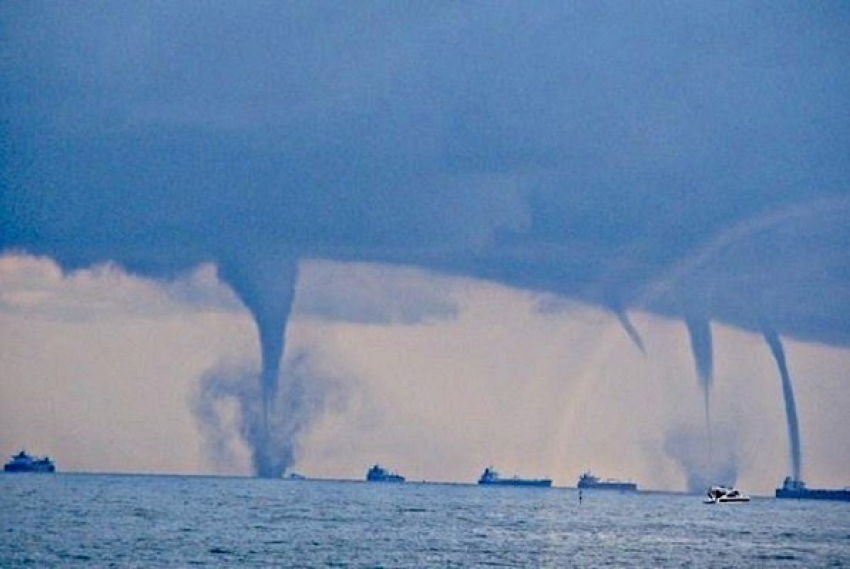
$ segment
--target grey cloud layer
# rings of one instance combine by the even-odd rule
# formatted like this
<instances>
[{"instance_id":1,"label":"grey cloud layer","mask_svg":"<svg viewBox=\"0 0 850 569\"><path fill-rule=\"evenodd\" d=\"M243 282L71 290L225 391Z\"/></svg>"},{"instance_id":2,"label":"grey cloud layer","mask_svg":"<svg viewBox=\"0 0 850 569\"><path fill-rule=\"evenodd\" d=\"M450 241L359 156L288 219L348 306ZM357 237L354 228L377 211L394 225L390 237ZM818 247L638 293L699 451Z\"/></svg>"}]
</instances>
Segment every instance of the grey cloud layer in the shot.
<instances>
[{"instance_id":1,"label":"grey cloud layer","mask_svg":"<svg viewBox=\"0 0 850 569\"><path fill-rule=\"evenodd\" d=\"M847 204L850 148L848 15L842 6L658 5L652 9L626 6L325 4L255 4L239 7L190 4L170 6L20 5L4 7L2 245L50 254L71 267L111 259L142 272L162 274L205 260L252 265L254 258L310 256L417 264L561 293L610 306L629 307L665 272L733 225L826 197ZM718 258L702 279L714 296L701 312L740 325L729 305L776 297L763 311L780 313L781 332L845 344L847 324L830 321L824 307L807 301L804 314L790 317L797 296L815 288L839 293L838 313L847 314L847 230L828 215L808 226L818 238L788 254L767 241L760 244L754 290L722 290L751 260ZM793 280L770 278L780 265L794 268ZM682 312L670 303L657 310Z\"/></svg>"}]
</instances>

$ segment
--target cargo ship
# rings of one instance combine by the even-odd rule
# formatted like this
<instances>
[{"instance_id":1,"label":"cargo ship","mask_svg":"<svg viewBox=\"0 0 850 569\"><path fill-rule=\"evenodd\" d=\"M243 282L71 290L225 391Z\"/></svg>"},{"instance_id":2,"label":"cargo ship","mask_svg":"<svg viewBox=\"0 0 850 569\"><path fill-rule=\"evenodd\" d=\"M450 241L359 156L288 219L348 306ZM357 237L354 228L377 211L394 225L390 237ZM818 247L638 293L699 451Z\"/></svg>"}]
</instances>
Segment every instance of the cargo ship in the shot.
<instances>
[{"instance_id":1,"label":"cargo ship","mask_svg":"<svg viewBox=\"0 0 850 569\"><path fill-rule=\"evenodd\" d=\"M775 489L775 498L793 499L832 500L841 501L850 501L850 488L838 489L808 489L802 480L795 480L789 476L785 478L782 488Z\"/></svg>"},{"instance_id":2,"label":"cargo ship","mask_svg":"<svg viewBox=\"0 0 850 569\"><path fill-rule=\"evenodd\" d=\"M632 492L637 491L637 484L632 482L628 482L609 479L603 480L589 472L586 472L580 476L577 485L577 489L597 489L612 490Z\"/></svg>"},{"instance_id":3,"label":"cargo ship","mask_svg":"<svg viewBox=\"0 0 850 569\"><path fill-rule=\"evenodd\" d=\"M526 487L551 487L552 483L551 479L525 479L514 476L510 478L502 478L495 469L487 466L478 481L479 485L523 486Z\"/></svg>"},{"instance_id":4,"label":"cargo ship","mask_svg":"<svg viewBox=\"0 0 850 569\"><path fill-rule=\"evenodd\" d=\"M376 464L367 471L366 480L370 482L390 482L401 483L405 482L405 477L397 473L391 472Z\"/></svg>"},{"instance_id":5,"label":"cargo ship","mask_svg":"<svg viewBox=\"0 0 850 569\"><path fill-rule=\"evenodd\" d=\"M11 460L4 465L4 472L16 473L23 472L27 472L50 473L55 472L55 466L49 457L35 457L28 454L22 449L18 454L12 456Z\"/></svg>"}]
</instances>

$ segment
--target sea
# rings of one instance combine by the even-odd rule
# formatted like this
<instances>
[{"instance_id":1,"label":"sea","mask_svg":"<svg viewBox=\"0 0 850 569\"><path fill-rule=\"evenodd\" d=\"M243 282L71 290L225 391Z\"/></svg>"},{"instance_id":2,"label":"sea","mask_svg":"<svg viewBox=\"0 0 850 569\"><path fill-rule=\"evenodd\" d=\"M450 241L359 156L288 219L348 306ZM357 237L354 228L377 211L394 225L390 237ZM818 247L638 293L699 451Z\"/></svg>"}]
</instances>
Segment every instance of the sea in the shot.
<instances>
[{"instance_id":1,"label":"sea","mask_svg":"<svg viewBox=\"0 0 850 569\"><path fill-rule=\"evenodd\" d=\"M704 505L701 496L670 493L626 493L584 490L581 501L577 490L569 488L480 487L473 484L404 483L396 484L318 480L278 480L224 477L79 474L0 474L0 567L686 567L841 567L850 565L850 503L757 498L746 504Z\"/></svg>"}]
</instances>

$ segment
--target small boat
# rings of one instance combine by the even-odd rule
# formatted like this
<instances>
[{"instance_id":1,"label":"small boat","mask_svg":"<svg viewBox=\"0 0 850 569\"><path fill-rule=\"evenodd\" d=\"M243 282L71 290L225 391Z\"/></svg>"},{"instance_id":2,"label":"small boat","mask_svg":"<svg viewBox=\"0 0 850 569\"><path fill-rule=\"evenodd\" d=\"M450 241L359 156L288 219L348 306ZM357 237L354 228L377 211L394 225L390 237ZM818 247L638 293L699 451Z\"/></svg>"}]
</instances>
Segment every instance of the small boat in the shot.
<instances>
[{"instance_id":1,"label":"small boat","mask_svg":"<svg viewBox=\"0 0 850 569\"><path fill-rule=\"evenodd\" d=\"M495 469L487 466L478 481L479 485L523 486L528 487L551 487L552 483L551 479L524 479L515 476L511 478L502 478Z\"/></svg>"},{"instance_id":2,"label":"small boat","mask_svg":"<svg viewBox=\"0 0 850 569\"><path fill-rule=\"evenodd\" d=\"M38 457L32 456L22 450L17 454L12 456L11 460L4 465L4 472L16 473L21 472L27 472L50 473L55 472L55 466L49 457Z\"/></svg>"},{"instance_id":3,"label":"small boat","mask_svg":"<svg viewBox=\"0 0 850 569\"><path fill-rule=\"evenodd\" d=\"M750 497L743 494L738 490L733 488L722 486L713 486L707 490L708 499L704 500L704 503L708 504L723 503L741 503L750 501Z\"/></svg>"},{"instance_id":4,"label":"small boat","mask_svg":"<svg viewBox=\"0 0 850 569\"><path fill-rule=\"evenodd\" d=\"M638 490L636 483L610 479L603 480L589 472L585 472L580 477L577 484L577 489L592 489L613 490L633 492Z\"/></svg>"},{"instance_id":5,"label":"small boat","mask_svg":"<svg viewBox=\"0 0 850 569\"><path fill-rule=\"evenodd\" d=\"M367 471L366 480L370 482L392 482L401 483L405 482L405 477L397 473L392 472L385 469L376 464Z\"/></svg>"}]
</instances>

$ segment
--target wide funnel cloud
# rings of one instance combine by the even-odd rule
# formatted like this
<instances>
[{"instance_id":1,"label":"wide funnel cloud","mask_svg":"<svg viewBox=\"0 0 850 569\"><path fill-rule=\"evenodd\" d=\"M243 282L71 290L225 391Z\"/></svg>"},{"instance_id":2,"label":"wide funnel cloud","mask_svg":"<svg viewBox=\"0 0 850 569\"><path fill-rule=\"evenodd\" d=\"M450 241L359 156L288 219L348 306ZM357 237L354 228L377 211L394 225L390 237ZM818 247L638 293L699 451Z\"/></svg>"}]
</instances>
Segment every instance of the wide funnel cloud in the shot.
<instances>
[{"instance_id":1,"label":"wide funnel cloud","mask_svg":"<svg viewBox=\"0 0 850 569\"><path fill-rule=\"evenodd\" d=\"M276 458L281 445L274 445L271 438L270 417L274 417L274 406L277 398L281 363L285 345L285 330L294 298L297 275L297 259L279 255L269 258L252 258L246 253L235 260L222 264L221 276L234 290L251 312L257 327L261 350L260 397L260 420L254 436L247 439L252 442L253 462L259 475L265 477L278 477L291 462L291 452L287 452L284 459Z\"/></svg>"},{"instance_id":2,"label":"wide funnel cloud","mask_svg":"<svg viewBox=\"0 0 850 569\"><path fill-rule=\"evenodd\" d=\"M311 258L411 265L555 293L612 310L637 348L645 348L626 311L638 308L688 321L701 382L709 392L712 321L786 337L843 346L850 344L850 229L846 222L850 185L850 131L846 103L850 98L850 17L842 4L701 5L578 4L306 3L42 4L26 2L1 6L0 248L50 256L69 269L110 260L138 273L165 277L203 262L214 262L255 318L261 343L263 414L271 414L300 260ZM276 476L281 467L263 467L266 450L261 441L253 450L260 474Z\"/></svg>"}]
</instances>

